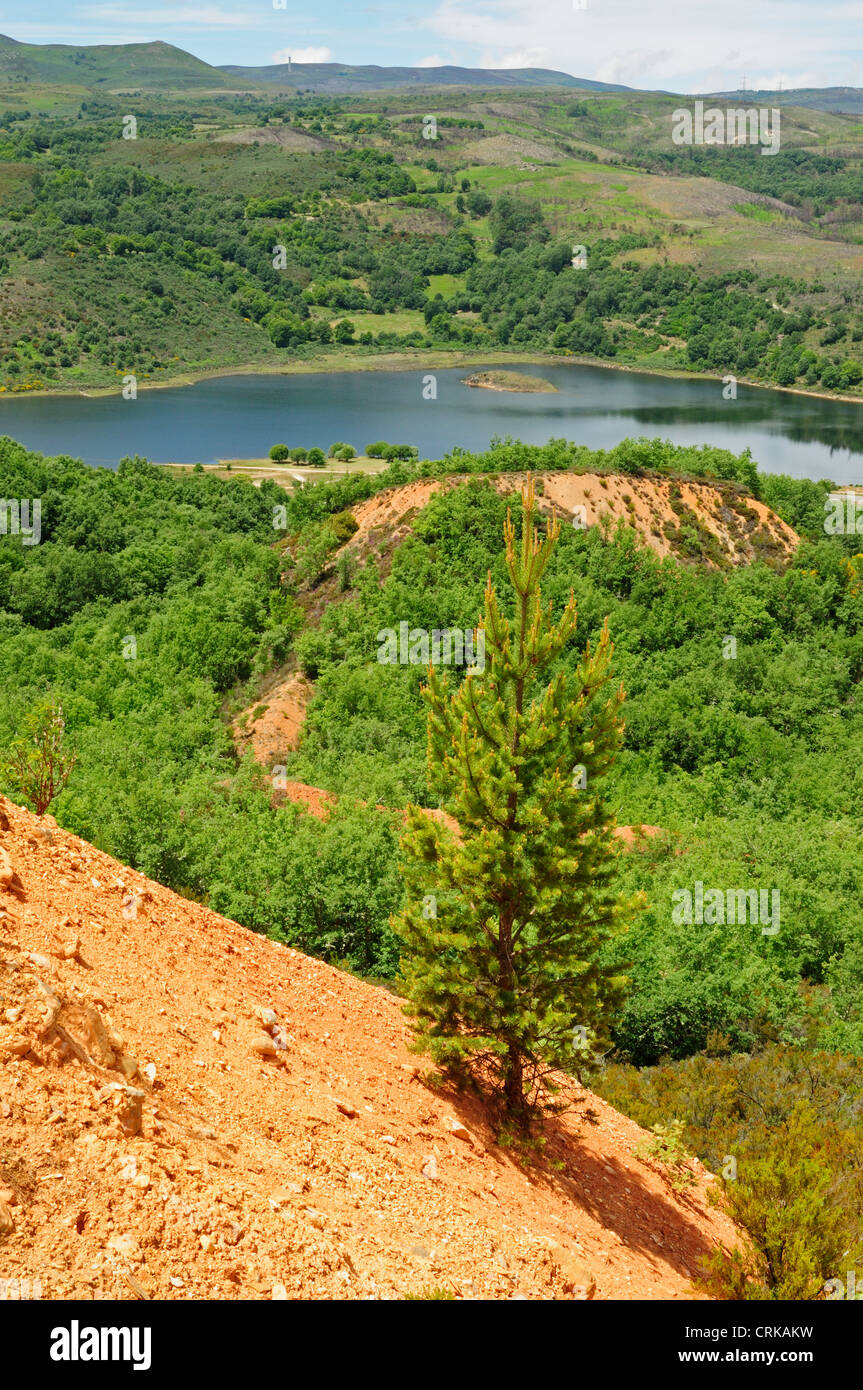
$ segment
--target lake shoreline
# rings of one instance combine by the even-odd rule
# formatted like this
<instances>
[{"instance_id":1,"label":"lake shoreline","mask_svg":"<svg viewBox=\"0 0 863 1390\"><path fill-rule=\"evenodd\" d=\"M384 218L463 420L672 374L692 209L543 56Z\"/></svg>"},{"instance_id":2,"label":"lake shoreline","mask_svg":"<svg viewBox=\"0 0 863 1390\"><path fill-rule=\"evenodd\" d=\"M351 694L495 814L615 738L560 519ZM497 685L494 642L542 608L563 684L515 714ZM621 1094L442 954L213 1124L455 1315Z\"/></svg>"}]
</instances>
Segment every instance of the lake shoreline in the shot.
<instances>
[{"instance_id":1,"label":"lake shoreline","mask_svg":"<svg viewBox=\"0 0 863 1390\"><path fill-rule=\"evenodd\" d=\"M544 353L511 354L498 351L485 354L414 349L364 358L347 357L336 359L303 360L285 364L247 364L237 367L214 367L159 380L138 383L138 394L154 391L180 389L206 381L230 377L255 375L266 376L333 375L341 373L476 368L486 365L497 366L507 363L554 366L585 366L638 375L655 376L669 380L724 382L724 377L713 373L666 370L581 356ZM40 398L73 399L77 398L94 399L116 396L120 388L107 386L87 389L76 387L43 389L23 392L4 392L0 397L2 401ZM863 405L863 395L838 394L799 387L784 387L739 376L736 384L761 390L808 397L826 401Z\"/></svg>"},{"instance_id":2,"label":"lake shoreline","mask_svg":"<svg viewBox=\"0 0 863 1390\"><path fill-rule=\"evenodd\" d=\"M625 437L663 437L678 445L725 448L736 456L748 447L762 471L846 483L863 481L863 414L847 404L767 388L739 391L737 402L724 401L721 383L606 365L604 376L590 363L564 359L543 367L524 361L516 372L484 366L467 371L444 355L442 368L425 354L420 361L400 354L393 371L381 357L366 364L379 370L329 373L306 371L217 375L188 388L139 395L136 409L117 392L94 398L59 396L0 411L0 432L41 454L78 456L93 466L115 468L123 457L138 455L160 463L221 466L270 471L273 443L330 448L333 437L360 448L370 439L409 440L423 458L438 459L457 448L482 453L493 439L512 438L536 446L564 436L593 449L612 449ZM485 378L548 380L552 393L470 390L463 379L475 373ZM503 358L507 368L519 367L511 358Z\"/></svg>"}]
</instances>

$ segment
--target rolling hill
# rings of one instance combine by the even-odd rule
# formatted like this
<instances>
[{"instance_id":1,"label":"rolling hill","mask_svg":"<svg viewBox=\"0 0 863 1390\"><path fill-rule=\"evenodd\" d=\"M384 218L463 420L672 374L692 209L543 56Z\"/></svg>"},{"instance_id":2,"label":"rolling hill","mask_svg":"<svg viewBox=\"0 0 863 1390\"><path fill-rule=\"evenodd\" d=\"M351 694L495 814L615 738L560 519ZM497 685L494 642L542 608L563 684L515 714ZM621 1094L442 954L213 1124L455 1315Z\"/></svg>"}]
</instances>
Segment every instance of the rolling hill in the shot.
<instances>
[{"instance_id":1,"label":"rolling hill","mask_svg":"<svg viewBox=\"0 0 863 1390\"><path fill-rule=\"evenodd\" d=\"M287 63L259 66L223 65L214 66L166 42L100 45L28 44L0 34L0 89L35 84L87 90L160 92L185 90L232 91L275 88L301 90L333 95L403 89L440 87L505 89L509 88L544 89L559 87L582 90L597 94L673 94L598 81L544 68L469 68L451 65L429 67L362 65L343 63ZM858 114L863 111L863 90L852 87L820 88L710 93L708 99L812 108L835 114Z\"/></svg>"},{"instance_id":2,"label":"rolling hill","mask_svg":"<svg viewBox=\"0 0 863 1390\"><path fill-rule=\"evenodd\" d=\"M430 68L340 64L283 64L259 67L213 66L166 42L88 46L26 44L0 34L0 85L37 83L111 91L130 89L155 92L190 88L237 90L263 86L345 93L417 86L488 87L492 88L561 86L601 92L627 92L627 87L577 78L565 73L537 68L492 70L447 66Z\"/></svg>"},{"instance_id":3,"label":"rolling hill","mask_svg":"<svg viewBox=\"0 0 863 1390\"><path fill-rule=\"evenodd\" d=\"M863 110L863 89L845 86L842 87L788 89L778 90L756 90L713 93L709 94L710 99L729 100L743 104L808 107L836 114L860 114Z\"/></svg>"},{"instance_id":4,"label":"rolling hill","mask_svg":"<svg viewBox=\"0 0 863 1390\"><path fill-rule=\"evenodd\" d=\"M164 42L87 46L25 44L0 34L0 85L31 83L69 85L93 89L137 88L155 91L182 87L211 88L230 88L233 84L217 69L188 53Z\"/></svg>"},{"instance_id":5,"label":"rolling hill","mask_svg":"<svg viewBox=\"0 0 863 1390\"><path fill-rule=\"evenodd\" d=\"M293 63L262 67L223 66L218 70L243 83L265 82L288 88L305 88L321 92L340 93L408 87L547 87L560 86L600 92L624 92L633 90L627 87L578 78L562 72L537 68L511 69L479 69L454 66L424 67L388 67L331 63L311 64Z\"/></svg>"}]
</instances>

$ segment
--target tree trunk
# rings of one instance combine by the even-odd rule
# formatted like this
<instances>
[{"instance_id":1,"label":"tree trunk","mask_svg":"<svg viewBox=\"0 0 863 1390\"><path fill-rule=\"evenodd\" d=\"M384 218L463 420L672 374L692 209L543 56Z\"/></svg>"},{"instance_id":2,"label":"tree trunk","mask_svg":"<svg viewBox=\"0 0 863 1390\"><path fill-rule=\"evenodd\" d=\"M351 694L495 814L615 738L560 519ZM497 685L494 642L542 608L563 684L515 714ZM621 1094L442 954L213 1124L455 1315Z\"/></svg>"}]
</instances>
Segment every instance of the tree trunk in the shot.
<instances>
[{"instance_id":1,"label":"tree trunk","mask_svg":"<svg viewBox=\"0 0 863 1390\"><path fill-rule=\"evenodd\" d=\"M526 1105L523 1087L523 1061L521 1053L516 1044L509 1044L505 1080L505 1092L507 1109L514 1118L520 1119L524 1117L526 1110Z\"/></svg>"},{"instance_id":2,"label":"tree trunk","mask_svg":"<svg viewBox=\"0 0 863 1390\"><path fill-rule=\"evenodd\" d=\"M523 1088L523 1059L521 1050L516 1041L509 1041L504 1076L504 1090L507 1110L515 1118L523 1116L526 1106ZM515 988L515 978L512 955L512 934L513 920L511 910L508 906L502 913L499 921L498 946L499 983L504 990L511 991Z\"/></svg>"}]
</instances>

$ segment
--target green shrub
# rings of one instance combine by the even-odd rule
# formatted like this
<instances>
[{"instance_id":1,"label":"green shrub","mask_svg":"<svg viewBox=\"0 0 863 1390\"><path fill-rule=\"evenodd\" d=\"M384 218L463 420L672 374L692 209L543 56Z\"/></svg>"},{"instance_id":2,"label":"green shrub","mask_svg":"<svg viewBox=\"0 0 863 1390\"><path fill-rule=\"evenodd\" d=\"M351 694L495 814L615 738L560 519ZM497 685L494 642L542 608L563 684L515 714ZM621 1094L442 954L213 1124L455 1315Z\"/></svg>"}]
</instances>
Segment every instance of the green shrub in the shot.
<instances>
[{"instance_id":1,"label":"green shrub","mask_svg":"<svg viewBox=\"0 0 863 1390\"><path fill-rule=\"evenodd\" d=\"M329 524L335 534L338 544L342 545L352 537L358 529L358 523L352 513L345 511L336 514L329 519Z\"/></svg>"},{"instance_id":2,"label":"green shrub","mask_svg":"<svg viewBox=\"0 0 863 1390\"><path fill-rule=\"evenodd\" d=\"M592 1086L608 1103L677 1146L693 1152L722 1179L722 1201L748 1238L737 1252L715 1251L700 1274L713 1297L753 1300L818 1299L827 1279L842 1279L856 1265L859 1283L863 1246L863 1172L858 1158L863 1144L863 1062L822 1050L772 1045L752 1054L729 1054L727 1040L714 1033L708 1041L708 1054L646 1068L615 1064L605 1066L593 1077Z\"/></svg>"},{"instance_id":3,"label":"green shrub","mask_svg":"<svg viewBox=\"0 0 863 1390\"><path fill-rule=\"evenodd\" d=\"M682 1141L683 1120L673 1119L666 1123L658 1122L652 1126L653 1139L642 1141L637 1145L635 1151L638 1157L656 1162L667 1170L673 1187L680 1190L695 1183L695 1177L690 1165L690 1158Z\"/></svg>"},{"instance_id":4,"label":"green shrub","mask_svg":"<svg viewBox=\"0 0 863 1390\"><path fill-rule=\"evenodd\" d=\"M755 1133L734 1156L737 1165L732 1179L723 1182L723 1194L729 1215L748 1236L748 1245L732 1250L714 1250L704 1263L701 1283L714 1298L764 1301L815 1300L822 1296L826 1280L842 1277L861 1254L860 1210L850 1220L845 1208L849 1185L842 1177L858 1163L859 1147L848 1133L825 1123L809 1105L799 1105L781 1131Z\"/></svg>"}]
</instances>

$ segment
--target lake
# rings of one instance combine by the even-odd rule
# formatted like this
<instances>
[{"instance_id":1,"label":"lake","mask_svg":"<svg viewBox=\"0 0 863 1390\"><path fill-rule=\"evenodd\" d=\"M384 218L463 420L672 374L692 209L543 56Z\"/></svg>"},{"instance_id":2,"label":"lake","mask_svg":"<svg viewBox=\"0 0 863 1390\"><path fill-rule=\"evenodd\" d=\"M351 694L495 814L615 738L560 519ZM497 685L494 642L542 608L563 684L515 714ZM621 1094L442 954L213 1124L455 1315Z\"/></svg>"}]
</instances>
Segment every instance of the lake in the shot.
<instances>
[{"instance_id":1,"label":"lake","mask_svg":"<svg viewBox=\"0 0 863 1390\"><path fill-rule=\"evenodd\" d=\"M348 442L361 452L376 439L416 445L422 457L439 458L455 445L482 451L494 435L509 435L534 444L561 436L593 448L610 447L628 435L664 436L677 443L718 445L738 453L748 445L761 470L847 483L863 481L863 404L840 402L762 388L739 386L737 400L724 401L719 381L679 379L579 365L551 366L513 363L506 367L550 380L558 389L556 394L505 393L463 386L463 378L482 365L434 370L437 399L423 399L424 370L278 375L242 375L210 379L188 387L141 391L134 402L120 397L8 397L0 401L0 431L43 453L77 455L90 464L115 467L122 456L139 454L157 462L214 462L221 458L264 457L275 442L327 449L335 440Z\"/></svg>"}]
</instances>

